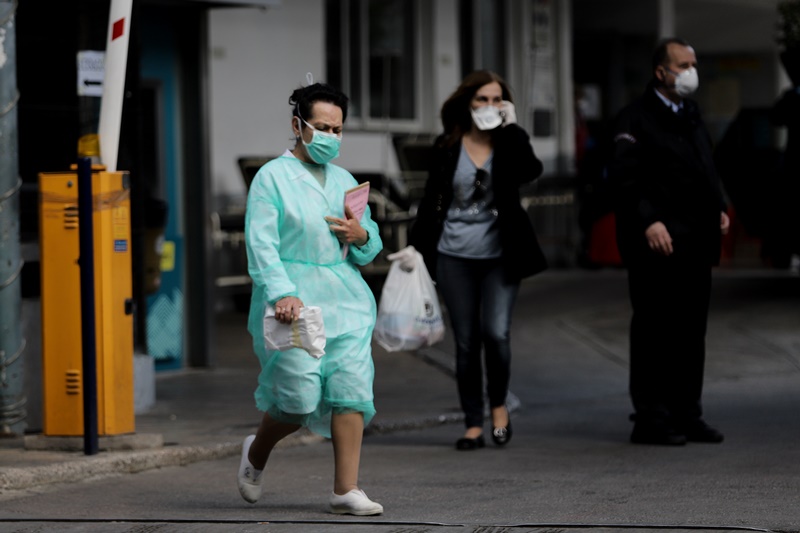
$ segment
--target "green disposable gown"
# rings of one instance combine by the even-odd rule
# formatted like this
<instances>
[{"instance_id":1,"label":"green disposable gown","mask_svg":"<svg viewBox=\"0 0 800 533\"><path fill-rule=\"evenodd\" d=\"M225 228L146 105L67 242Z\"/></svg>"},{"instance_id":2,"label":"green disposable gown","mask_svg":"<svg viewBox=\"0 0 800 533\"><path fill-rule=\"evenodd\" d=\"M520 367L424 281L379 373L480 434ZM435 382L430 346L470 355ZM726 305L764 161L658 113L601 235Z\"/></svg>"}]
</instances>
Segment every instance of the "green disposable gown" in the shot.
<instances>
[{"instance_id":1,"label":"green disposable gown","mask_svg":"<svg viewBox=\"0 0 800 533\"><path fill-rule=\"evenodd\" d=\"M374 372L371 355L371 338L376 316L376 300L357 267L370 263L383 248L378 229L367 208L359 222L369 235L367 243L360 247L351 244L344 260L342 246L324 218L330 216L344 218L344 192L358 184L349 172L331 163L323 165L325 176L324 188L308 169L313 166L302 162L287 152L263 166L254 177L248 195L245 225L245 237L249 272L253 285L248 327L262 368L255 393L256 406L280 421L300 424L329 438L331 412L363 412L367 424L374 414L372 387ZM266 348L263 333L263 319L267 304L272 306L285 296L296 296L307 306L321 307L326 335L326 354L318 360L299 349L277 352Z\"/></svg>"}]
</instances>

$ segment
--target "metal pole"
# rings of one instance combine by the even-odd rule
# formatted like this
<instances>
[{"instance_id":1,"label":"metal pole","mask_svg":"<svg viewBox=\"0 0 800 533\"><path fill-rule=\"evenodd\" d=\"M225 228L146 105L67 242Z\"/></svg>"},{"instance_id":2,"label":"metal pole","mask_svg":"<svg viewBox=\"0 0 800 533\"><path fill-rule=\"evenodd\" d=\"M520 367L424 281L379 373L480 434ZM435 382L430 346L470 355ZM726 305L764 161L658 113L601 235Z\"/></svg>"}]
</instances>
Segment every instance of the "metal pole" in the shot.
<instances>
[{"instance_id":1,"label":"metal pole","mask_svg":"<svg viewBox=\"0 0 800 533\"><path fill-rule=\"evenodd\" d=\"M80 272L81 318L83 384L84 442L84 455L93 455L98 453L98 420L97 397L95 297L93 209L91 158L83 157L78 159L78 198L79 220L79 260Z\"/></svg>"},{"instance_id":2,"label":"metal pole","mask_svg":"<svg viewBox=\"0 0 800 533\"><path fill-rule=\"evenodd\" d=\"M23 434L25 427L27 397L24 392L23 353L26 345L21 326L21 289L19 277L23 265L19 240L19 191L22 184L19 174L17 144L17 103L19 99L16 83L15 16L16 2L0 1L0 436L13 436Z\"/></svg>"}]
</instances>

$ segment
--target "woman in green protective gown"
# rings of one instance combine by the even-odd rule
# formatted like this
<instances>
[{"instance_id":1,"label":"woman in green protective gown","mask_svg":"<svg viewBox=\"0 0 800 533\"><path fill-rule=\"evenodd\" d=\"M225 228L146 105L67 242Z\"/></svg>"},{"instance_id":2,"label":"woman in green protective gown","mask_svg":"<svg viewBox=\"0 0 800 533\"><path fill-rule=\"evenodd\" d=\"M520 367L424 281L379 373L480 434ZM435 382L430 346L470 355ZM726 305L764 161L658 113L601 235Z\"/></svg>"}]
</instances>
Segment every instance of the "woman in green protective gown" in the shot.
<instances>
[{"instance_id":1,"label":"woman in green protective gown","mask_svg":"<svg viewBox=\"0 0 800 533\"><path fill-rule=\"evenodd\" d=\"M244 440L238 478L239 490L244 499L254 504L260 496L264 469L273 447L282 439L302 427L332 439L335 465L334 487L330 499L331 511L338 514L373 515L383 513L382 505L370 500L357 485L363 429L374 415L371 339L376 316L376 301L356 266L371 262L382 248L378 229L367 208L359 221L345 205L345 192L358 184L350 173L329 162L338 155L349 99L340 91L322 82L296 89L288 100L292 108L291 126L296 140L294 148L264 165L255 176L248 194L245 229L249 273L254 283L248 326L261 367L255 394L256 407L264 414L257 432ZM321 307L326 337L325 354L319 359L298 348L275 352L265 346L263 324L267 307L275 308L275 319L287 324L297 319L304 305Z\"/></svg>"}]
</instances>

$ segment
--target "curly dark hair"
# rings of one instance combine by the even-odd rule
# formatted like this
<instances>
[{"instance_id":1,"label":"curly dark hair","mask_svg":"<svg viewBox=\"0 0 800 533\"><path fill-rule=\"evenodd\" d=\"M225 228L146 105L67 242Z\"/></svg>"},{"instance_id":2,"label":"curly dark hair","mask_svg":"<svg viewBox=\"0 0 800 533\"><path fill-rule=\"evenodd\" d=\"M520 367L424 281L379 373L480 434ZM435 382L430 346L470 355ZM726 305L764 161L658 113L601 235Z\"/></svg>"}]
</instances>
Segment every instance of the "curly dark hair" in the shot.
<instances>
[{"instance_id":1,"label":"curly dark hair","mask_svg":"<svg viewBox=\"0 0 800 533\"><path fill-rule=\"evenodd\" d=\"M341 108L343 117L342 118L343 122L347 117L349 99L342 91L326 83L317 83L298 88L293 91L289 99L289 103L293 108L292 114L305 120L309 120L313 104L319 101L330 103Z\"/></svg>"},{"instance_id":2,"label":"curly dark hair","mask_svg":"<svg viewBox=\"0 0 800 533\"><path fill-rule=\"evenodd\" d=\"M476 92L483 86L496 81L501 87L503 100L513 102L509 87L503 78L495 72L487 70L479 70L471 73L466 76L458 87L444 103L441 110L441 118L446 137L452 142L458 141L472 126L472 119L470 111L470 103Z\"/></svg>"}]
</instances>

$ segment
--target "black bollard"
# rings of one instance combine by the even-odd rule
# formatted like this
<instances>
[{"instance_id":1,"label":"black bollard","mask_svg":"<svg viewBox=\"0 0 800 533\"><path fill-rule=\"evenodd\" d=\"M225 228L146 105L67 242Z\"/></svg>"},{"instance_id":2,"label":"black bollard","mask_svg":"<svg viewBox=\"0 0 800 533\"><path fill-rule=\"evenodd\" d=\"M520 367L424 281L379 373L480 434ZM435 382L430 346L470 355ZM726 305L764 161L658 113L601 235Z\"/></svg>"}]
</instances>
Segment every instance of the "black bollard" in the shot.
<instances>
[{"instance_id":1,"label":"black bollard","mask_svg":"<svg viewBox=\"0 0 800 533\"><path fill-rule=\"evenodd\" d=\"M78 200L79 222L79 253L81 308L81 323L83 382L84 455L94 455L98 453L98 419L97 396L96 346L95 294L93 210L92 174L91 159L86 157L78 159Z\"/></svg>"}]
</instances>

